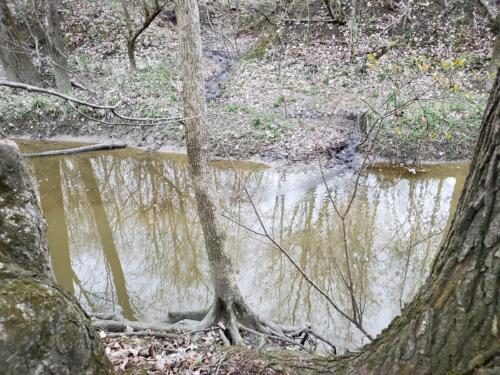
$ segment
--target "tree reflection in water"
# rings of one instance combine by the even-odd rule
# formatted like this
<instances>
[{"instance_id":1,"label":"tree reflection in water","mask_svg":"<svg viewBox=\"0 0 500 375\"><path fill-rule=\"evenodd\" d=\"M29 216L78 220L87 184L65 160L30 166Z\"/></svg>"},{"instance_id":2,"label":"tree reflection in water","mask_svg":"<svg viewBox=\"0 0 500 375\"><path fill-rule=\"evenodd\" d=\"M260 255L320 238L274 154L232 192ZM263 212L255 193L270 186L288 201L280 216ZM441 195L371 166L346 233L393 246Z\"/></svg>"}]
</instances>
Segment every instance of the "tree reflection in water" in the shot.
<instances>
[{"instance_id":1,"label":"tree reflection in water","mask_svg":"<svg viewBox=\"0 0 500 375\"><path fill-rule=\"evenodd\" d=\"M38 180L42 204L49 228L49 244L54 272L59 283L78 297L91 311L117 311L127 318L162 319L168 310L196 309L208 306L211 300L207 263L190 184L186 159L181 155L153 154L131 149L116 152L83 155L64 158L32 159L29 163ZM348 219L347 237L351 256L355 293L364 312L364 324L375 335L395 316L423 282L448 220L450 209L454 208L464 181L466 167L462 165L428 167L426 173L411 175L400 169L378 167L371 170L363 178ZM341 224L330 203L318 171L286 174L251 163L238 163L237 167L273 237L289 250L301 267L348 312L351 301L340 275L345 272ZM261 314L284 323L303 324L309 321L337 342L349 348L360 345L362 337L306 284L279 251L239 226L227 222L230 245L238 272L239 283L247 301ZM224 213L247 226L258 228L257 220L242 190L240 181L228 163L214 163L214 174ZM335 172L326 178L338 207L347 204L352 188L352 175Z\"/></svg>"}]
</instances>

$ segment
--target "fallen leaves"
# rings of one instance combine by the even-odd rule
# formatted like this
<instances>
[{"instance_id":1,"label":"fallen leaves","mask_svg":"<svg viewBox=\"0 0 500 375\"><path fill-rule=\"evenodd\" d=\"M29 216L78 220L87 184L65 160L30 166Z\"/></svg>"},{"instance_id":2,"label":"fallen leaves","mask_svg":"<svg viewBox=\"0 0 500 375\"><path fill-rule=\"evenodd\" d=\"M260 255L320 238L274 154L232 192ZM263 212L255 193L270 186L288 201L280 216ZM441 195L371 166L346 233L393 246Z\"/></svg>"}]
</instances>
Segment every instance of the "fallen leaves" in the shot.
<instances>
[{"instance_id":1,"label":"fallen leaves","mask_svg":"<svg viewBox=\"0 0 500 375\"><path fill-rule=\"evenodd\" d=\"M192 337L180 334L176 339L159 339L154 337L140 338L125 336L115 336L111 337L101 331L100 335L105 345L105 351L118 373L135 368L143 370L150 374L210 374L218 365L224 353L220 352L221 341L217 334L210 332Z\"/></svg>"},{"instance_id":2,"label":"fallen leaves","mask_svg":"<svg viewBox=\"0 0 500 375\"><path fill-rule=\"evenodd\" d=\"M139 338L126 334L106 333L101 331L99 334L105 347L105 351L118 374L156 374L160 375L183 374L205 375L212 374L222 375L251 374L260 373L270 374L283 373L270 369L263 369L264 363L256 356L250 355L248 351L224 347L223 342L218 330L196 332L192 334L180 334L171 338L159 338L152 336ZM298 351L297 347L291 346L279 340L268 338L265 347L259 350L281 350ZM248 348L257 348L260 343L259 338L250 334L243 333L243 337Z\"/></svg>"}]
</instances>

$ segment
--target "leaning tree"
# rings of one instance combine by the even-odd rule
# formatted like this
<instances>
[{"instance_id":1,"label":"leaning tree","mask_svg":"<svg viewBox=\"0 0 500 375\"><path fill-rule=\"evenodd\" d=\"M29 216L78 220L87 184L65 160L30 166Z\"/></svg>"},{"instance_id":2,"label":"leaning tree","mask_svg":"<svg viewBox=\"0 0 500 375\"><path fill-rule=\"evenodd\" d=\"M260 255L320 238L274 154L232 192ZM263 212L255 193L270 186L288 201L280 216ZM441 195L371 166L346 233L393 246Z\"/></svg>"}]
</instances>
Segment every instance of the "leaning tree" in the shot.
<instances>
[{"instance_id":1,"label":"leaning tree","mask_svg":"<svg viewBox=\"0 0 500 375\"><path fill-rule=\"evenodd\" d=\"M54 71L54 76L57 89L63 93L67 93L71 91L71 80L68 67L67 58L65 51L62 29L61 28L61 17L59 12L62 10L61 0L45 0L45 20L47 37L49 54L51 58Z\"/></svg>"},{"instance_id":2,"label":"leaning tree","mask_svg":"<svg viewBox=\"0 0 500 375\"><path fill-rule=\"evenodd\" d=\"M143 18L141 22L137 27L134 23L129 6L131 5L129 0L121 0L121 5L123 18L127 31L125 35L130 70L134 71L137 70L136 58L135 55L137 42L142 33L146 31L151 24L161 13L165 7L165 2L158 0L153 0L150 4L147 0L141 1L141 10L143 14Z\"/></svg>"}]
</instances>

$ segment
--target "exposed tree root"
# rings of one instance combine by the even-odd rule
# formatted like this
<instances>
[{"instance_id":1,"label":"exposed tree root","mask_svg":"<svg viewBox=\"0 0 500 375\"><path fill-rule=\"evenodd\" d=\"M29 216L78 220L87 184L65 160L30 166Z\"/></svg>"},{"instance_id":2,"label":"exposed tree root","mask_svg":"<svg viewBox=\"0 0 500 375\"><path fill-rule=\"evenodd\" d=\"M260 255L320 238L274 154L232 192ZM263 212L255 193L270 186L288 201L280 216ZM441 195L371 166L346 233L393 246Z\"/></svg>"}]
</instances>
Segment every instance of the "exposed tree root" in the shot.
<instances>
[{"instance_id":1,"label":"exposed tree root","mask_svg":"<svg viewBox=\"0 0 500 375\"><path fill-rule=\"evenodd\" d=\"M165 339L174 339L179 337L179 335L174 333L155 332L149 331L137 331L133 332L111 332L106 334L106 337L117 337L128 336L142 338L147 337L151 337Z\"/></svg>"},{"instance_id":2,"label":"exposed tree root","mask_svg":"<svg viewBox=\"0 0 500 375\"><path fill-rule=\"evenodd\" d=\"M160 322L146 322L122 320L108 319L110 320L92 318L93 326L99 329L110 332L136 332L152 330L151 331L171 332L181 334L189 331L194 328L185 324L168 324Z\"/></svg>"},{"instance_id":3,"label":"exposed tree root","mask_svg":"<svg viewBox=\"0 0 500 375\"><path fill-rule=\"evenodd\" d=\"M204 310L187 311L171 312L168 313L168 317L166 321L167 323L174 324L180 321L185 320L189 320L200 321L207 315L208 311L207 309L202 309Z\"/></svg>"},{"instance_id":4,"label":"exposed tree root","mask_svg":"<svg viewBox=\"0 0 500 375\"><path fill-rule=\"evenodd\" d=\"M330 353L336 354L337 350L334 344L313 330L311 326L302 327L292 327L281 325L269 320L263 319L256 314L242 301L226 301L218 297L208 310L171 312L168 316L167 322L141 322L122 320L118 320L112 315L98 315L93 317L93 323L95 327L109 332L123 332L127 335L144 337L149 335L153 336L190 334L202 331L215 330L219 329L223 342L228 345L240 345L245 343L241 331L257 336L260 340L259 347L263 347L268 339L275 340L299 347L306 351L314 351L316 340L321 341L331 348ZM197 324L187 324L185 320L199 321ZM312 348L305 346L308 341L314 344Z\"/></svg>"}]
</instances>

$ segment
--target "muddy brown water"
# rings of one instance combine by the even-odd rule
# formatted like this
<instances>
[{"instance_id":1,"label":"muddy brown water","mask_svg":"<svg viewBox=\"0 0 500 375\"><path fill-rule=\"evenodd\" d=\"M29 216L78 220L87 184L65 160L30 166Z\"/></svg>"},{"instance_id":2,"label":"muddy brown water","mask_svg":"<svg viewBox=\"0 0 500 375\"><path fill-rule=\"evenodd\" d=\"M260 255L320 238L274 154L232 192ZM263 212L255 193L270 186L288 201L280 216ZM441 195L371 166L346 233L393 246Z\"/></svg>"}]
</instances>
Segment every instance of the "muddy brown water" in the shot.
<instances>
[{"instance_id":1,"label":"muddy brown water","mask_svg":"<svg viewBox=\"0 0 500 375\"><path fill-rule=\"evenodd\" d=\"M208 267L185 156L126 149L73 156L28 159L28 168L37 182L43 211L48 223L48 239L53 270L58 283L75 295L89 312L116 312L129 319L162 319L168 311L206 308L212 299ZM465 164L448 164L423 167L426 171L413 174L402 168L375 166L362 177L347 220L347 236L354 287L364 314L364 324L373 335L379 333L411 298L424 281L460 194L467 171ZM241 179L227 162L215 162L214 175L224 214L249 227L259 230L258 221L242 189L242 181L246 184L269 232L284 248L288 249L300 266L346 310L350 311L349 299L340 273L347 274L341 226L316 167L299 173L280 172L261 164L246 162L236 164ZM228 248L234 260L239 284L248 303L262 315L280 322L299 325L310 323L346 350L362 344L360 333L333 310L300 276L280 253L262 238L227 220ZM353 190L353 179L349 172L332 170L325 175L339 210L346 209ZM25 152L69 147L67 143L35 142L19 142Z\"/></svg>"}]
</instances>

